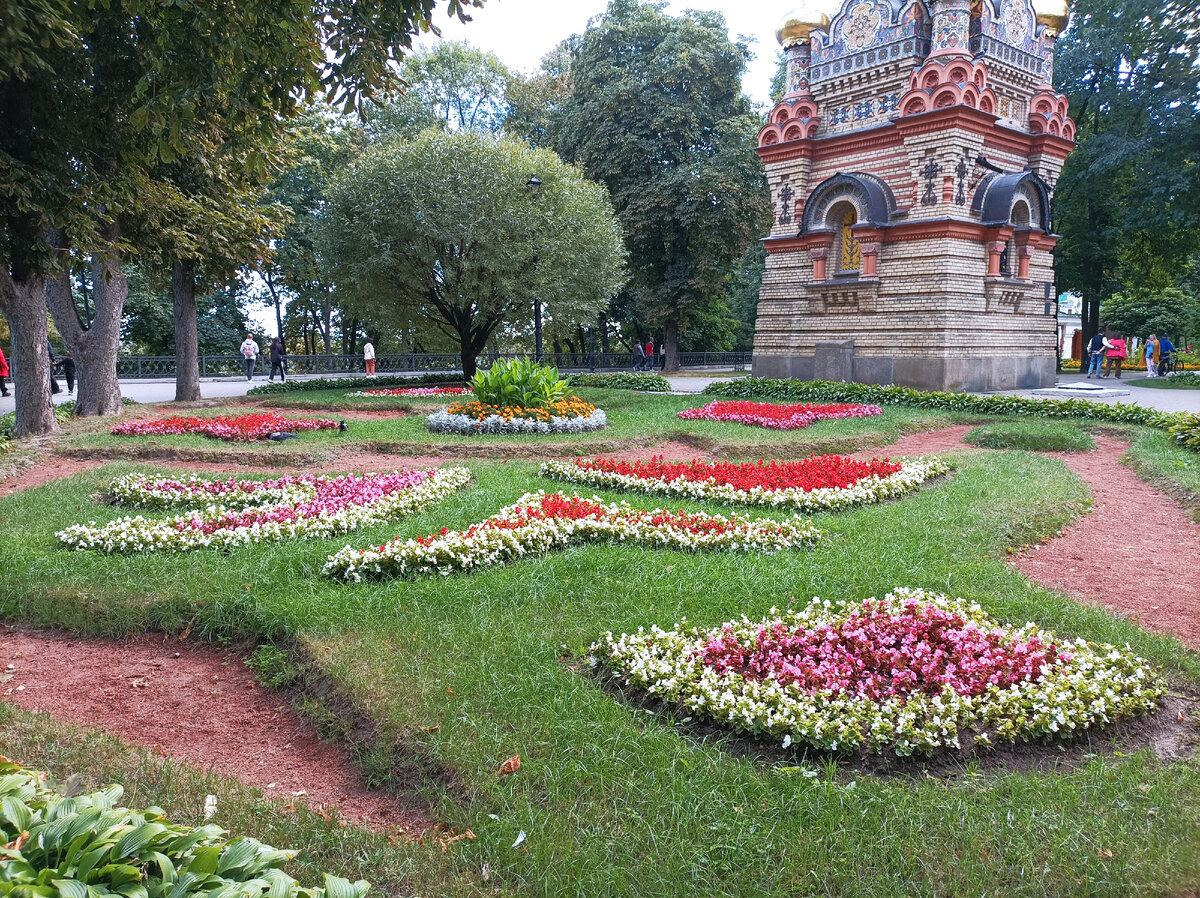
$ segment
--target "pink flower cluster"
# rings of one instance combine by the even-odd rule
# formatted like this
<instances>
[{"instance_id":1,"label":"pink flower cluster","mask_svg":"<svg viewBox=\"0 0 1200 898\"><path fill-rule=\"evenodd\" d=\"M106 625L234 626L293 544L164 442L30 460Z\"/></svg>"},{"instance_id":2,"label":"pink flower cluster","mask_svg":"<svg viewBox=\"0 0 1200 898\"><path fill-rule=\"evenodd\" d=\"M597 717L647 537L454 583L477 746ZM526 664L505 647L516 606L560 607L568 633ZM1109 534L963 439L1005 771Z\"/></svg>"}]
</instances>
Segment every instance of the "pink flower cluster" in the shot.
<instances>
[{"instance_id":1,"label":"pink flower cluster","mask_svg":"<svg viewBox=\"0 0 1200 898\"><path fill-rule=\"evenodd\" d=\"M807 693L847 694L876 701L915 694L938 695L948 686L959 695L979 696L992 687L1003 688L1040 679L1044 670L1071 661L1071 656L1035 636L1027 641L1018 640L1001 628L985 629L961 614L930 604L906 600L898 611L874 600L866 601L841 622L798 628L781 621L759 628L753 641L742 642L729 625L696 652L696 657L720 674L737 674L749 681L772 680L795 686Z\"/></svg>"},{"instance_id":2,"label":"pink flower cluster","mask_svg":"<svg viewBox=\"0 0 1200 898\"><path fill-rule=\"evenodd\" d=\"M469 388L448 386L444 387L387 388L370 389L348 394L352 396L367 397L387 397L391 396L404 397L415 397L453 395L460 395L472 392Z\"/></svg>"},{"instance_id":3,"label":"pink flower cluster","mask_svg":"<svg viewBox=\"0 0 1200 898\"><path fill-rule=\"evenodd\" d=\"M172 524L177 531L192 531L208 534L223 530L238 530L264 524L286 524L336 514L350 508L370 505L384 498L418 486L434 473L432 469L367 475L349 474L331 478L305 475L260 482L261 489L267 490L292 486L306 486L314 491L311 499L294 503L284 503L233 511L216 518L208 518L200 514L180 518ZM212 484L214 495L245 488L244 484L231 481Z\"/></svg>"},{"instance_id":4,"label":"pink flower cluster","mask_svg":"<svg viewBox=\"0 0 1200 898\"><path fill-rule=\"evenodd\" d=\"M262 439L275 432L291 432L330 429L338 429L338 422L326 419L290 419L276 413L255 413L244 415L229 415L209 417L185 416L176 416L150 421L132 421L114 426L111 431L115 435L162 435L197 434L216 439L245 442Z\"/></svg>"},{"instance_id":5,"label":"pink flower cluster","mask_svg":"<svg viewBox=\"0 0 1200 898\"><path fill-rule=\"evenodd\" d=\"M798 404L781 405L747 401L714 401L705 406L686 410L678 413L679 418L689 420L703 420L738 423L782 430L800 429L822 420L844 418L877 416L883 413L879 406L855 404L830 404L820 405Z\"/></svg>"}]
</instances>

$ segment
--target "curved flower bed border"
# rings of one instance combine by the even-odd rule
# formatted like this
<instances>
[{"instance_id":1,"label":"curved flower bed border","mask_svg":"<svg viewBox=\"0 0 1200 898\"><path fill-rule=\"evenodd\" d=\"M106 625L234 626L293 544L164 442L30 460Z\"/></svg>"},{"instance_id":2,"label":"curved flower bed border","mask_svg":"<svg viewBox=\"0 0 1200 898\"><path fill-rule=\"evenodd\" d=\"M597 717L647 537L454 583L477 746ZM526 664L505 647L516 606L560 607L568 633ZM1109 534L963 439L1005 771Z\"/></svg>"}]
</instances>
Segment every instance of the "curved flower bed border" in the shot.
<instances>
[{"instance_id":1,"label":"curved flower bed border","mask_svg":"<svg viewBox=\"0 0 1200 898\"><path fill-rule=\"evenodd\" d=\"M338 422L327 419L293 419L274 413L255 413L244 415L229 415L209 417L186 416L176 416L150 421L131 421L114 426L110 432L115 435L171 435L196 434L227 441L246 442L266 438L270 433L338 429Z\"/></svg>"},{"instance_id":2,"label":"curved flower bed border","mask_svg":"<svg viewBox=\"0 0 1200 898\"><path fill-rule=\"evenodd\" d=\"M831 404L821 405L799 404L781 405L769 403L748 401L724 401L716 400L702 407L689 409L677 413L677 417L687 420L704 420L722 422L730 422L781 430L801 429L822 420L877 416L882 414L882 409L875 405L847 404Z\"/></svg>"},{"instance_id":3,"label":"curved flower bed border","mask_svg":"<svg viewBox=\"0 0 1200 898\"><path fill-rule=\"evenodd\" d=\"M533 420L517 417L507 418L497 414L490 415L482 419L462 414L452 414L445 408L426 417L428 429L433 432L459 434L524 434L579 433L600 430L607 426L607 419L603 409L595 409L587 416L569 417L550 416L548 420Z\"/></svg>"},{"instance_id":4,"label":"curved flower bed border","mask_svg":"<svg viewBox=\"0 0 1200 898\"><path fill-rule=\"evenodd\" d=\"M815 599L803 610L782 615L773 608L770 617L757 623L744 618L716 628L643 629L616 637L610 632L591 647L592 663L606 665L625 682L738 731L827 750L891 750L901 757L959 745L959 735L968 732L981 744L1042 738L1069 738L1093 726L1153 711L1168 688L1161 676L1129 651L1078 639L1067 644L1029 622L1020 628L998 626L977 604L913 589L899 589L880 600L838 606Z\"/></svg>"},{"instance_id":5,"label":"curved flower bed border","mask_svg":"<svg viewBox=\"0 0 1200 898\"><path fill-rule=\"evenodd\" d=\"M503 564L520 557L538 555L579 542L622 542L672 549L753 551L766 552L815 543L822 534L810 521L795 518L782 522L766 519L745 519L660 510L646 511L633 508L626 503L605 504L600 500L540 492L523 495L517 502L488 519L458 533L447 530L418 539L398 539L377 548L359 549L349 546L330 556L323 572L328 576L352 581L380 577L461 572Z\"/></svg>"},{"instance_id":6,"label":"curved flower bed border","mask_svg":"<svg viewBox=\"0 0 1200 898\"><path fill-rule=\"evenodd\" d=\"M115 480L110 490L121 501L152 507L194 507L196 511L161 520L127 516L111 522L74 525L55 534L65 548L113 553L133 553L234 547L289 538L324 538L337 536L415 512L465 486L472 476L467 468L446 468L421 471L327 477L301 476L258 482L262 490L246 489L251 482L230 480L209 485L193 478L187 481L156 480L136 474Z\"/></svg>"},{"instance_id":7,"label":"curved flower bed border","mask_svg":"<svg viewBox=\"0 0 1200 898\"><path fill-rule=\"evenodd\" d=\"M417 398L468 394L472 392L468 387L417 387L415 388L385 388L361 390L347 393L346 397L357 398L404 397Z\"/></svg>"},{"instance_id":8,"label":"curved flower bed border","mask_svg":"<svg viewBox=\"0 0 1200 898\"><path fill-rule=\"evenodd\" d=\"M578 459L574 462L548 461L541 464L541 476L595 487L625 490L728 503L772 507L788 507L807 512L830 511L896 498L912 491L928 479L951 472L952 466L936 456L900 459L892 473L872 473L870 466L881 464L878 460L859 462L839 456L814 456L798 462L781 461L757 464L709 463L698 461L670 465L657 458L647 462L626 462L615 459ZM813 486L805 482L810 475L806 468L820 468L821 463L842 468L861 465L866 475L844 486ZM766 470L774 474L773 481L793 470L799 485L781 488L764 487L753 483L753 472ZM706 471L718 476L703 477Z\"/></svg>"}]
</instances>

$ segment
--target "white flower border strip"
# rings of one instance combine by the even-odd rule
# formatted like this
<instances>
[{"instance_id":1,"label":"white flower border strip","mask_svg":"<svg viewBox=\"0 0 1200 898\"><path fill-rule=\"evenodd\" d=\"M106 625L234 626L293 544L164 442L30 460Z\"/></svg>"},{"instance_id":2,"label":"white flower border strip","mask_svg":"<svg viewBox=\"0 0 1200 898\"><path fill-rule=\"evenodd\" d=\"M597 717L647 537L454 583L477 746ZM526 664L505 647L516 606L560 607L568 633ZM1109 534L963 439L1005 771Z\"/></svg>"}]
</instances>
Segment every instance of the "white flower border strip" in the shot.
<instances>
[{"instance_id":1,"label":"white flower border strip","mask_svg":"<svg viewBox=\"0 0 1200 898\"><path fill-rule=\"evenodd\" d=\"M213 504L189 514L163 519L148 519L141 516L124 517L103 525L94 522L69 527L55 534L65 548L115 554L192 550L206 548L234 548L255 543L293 538L309 539L339 536L416 512L466 486L472 478L469 469L458 467L434 470L413 486L387 494L367 504L353 504L334 511L325 511L309 517L296 516L290 520L270 520L237 527L218 529L208 533L194 528L238 513L238 509L222 504ZM278 505L256 506L271 509Z\"/></svg>"},{"instance_id":2,"label":"white flower border strip","mask_svg":"<svg viewBox=\"0 0 1200 898\"><path fill-rule=\"evenodd\" d=\"M312 500L316 493L315 485L317 478L313 475L288 476L267 480L209 480L192 474L183 480L153 476L141 473L133 473L113 479L106 495L117 504L130 507L153 508L204 508L217 503L228 509L252 508L269 505L292 504Z\"/></svg>"},{"instance_id":3,"label":"white flower border strip","mask_svg":"<svg viewBox=\"0 0 1200 898\"><path fill-rule=\"evenodd\" d=\"M823 535L810 521L798 518L781 521L690 514L660 510L638 510L625 503L604 504L597 496L587 500L577 495L547 494L542 492L524 494L515 504L465 531L437 533L420 539L399 539L378 548L358 549L350 545L330 556L323 572L328 576L358 582L365 576L374 577L455 573L504 564L517 558L542 554L579 542L623 542L668 549L771 552L815 543ZM578 517L548 515L541 511L556 501L582 503L595 509L595 513ZM689 532L689 527L697 528L708 532Z\"/></svg>"},{"instance_id":4,"label":"white flower border strip","mask_svg":"<svg viewBox=\"0 0 1200 898\"><path fill-rule=\"evenodd\" d=\"M481 421L467 415L451 414L444 408L426 417L428 429L433 432L470 435L479 434L525 434L580 433L600 430L607 426L606 413L601 409L597 409L589 416L571 418L552 416L549 421L538 421L520 418L506 420L498 415L490 415Z\"/></svg>"},{"instance_id":5,"label":"white flower border strip","mask_svg":"<svg viewBox=\"0 0 1200 898\"><path fill-rule=\"evenodd\" d=\"M1168 689L1165 681L1149 664L1126 649L1083 641L1065 642L1030 623L1010 631L1014 638L1058 643L1069 650L1070 660L1043 670L1040 680L1020 682L1006 688L994 684L978 696L961 695L948 687L939 695L918 694L877 702L851 695L836 696L826 691L813 694L777 680L751 680L733 672L722 675L694 656L698 648L730 630L744 642L753 640L760 628L781 622L790 627L834 624L848 616L852 607L815 599L803 610L780 615L775 608L764 622L752 622L745 618L714 628L679 627L668 632L656 627L616 637L609 631L590 648L592 665L605 665L626 683L666 702L680 704L693 712L738 731L782 741L785 748L795 742L826 750L893 750L897 756L929 753L938 748L960 747L959 734L968 730L981 744L1042 738L1070 738L1093 726L1155 710ZM883 601L898 603L912 599L961 613L984 629L997 626L977 604L903 587L887 595Z\"/></svg>"},{"instance_id":6,"label":"white flower border strip","mask_svg":"<svg viewBox=\"0 0 1200 898\"><path fill-rule=\"evenodd\" d=\"M543 477L596 487L664 495L689 499L776 508L785 507L809 513L840 510L859 505L894 499L913 491L925 481L953 470L952 465L936 456L894 459L902 466L900 471L883 477L872 475L846 488L822 487L807 491L800 488L772 489L757 487L746 490L712 481L669 480L658 478L647 478L583 468L574 462L552 460L542 463L539 472Z\"/></svg>"}]
</instances>

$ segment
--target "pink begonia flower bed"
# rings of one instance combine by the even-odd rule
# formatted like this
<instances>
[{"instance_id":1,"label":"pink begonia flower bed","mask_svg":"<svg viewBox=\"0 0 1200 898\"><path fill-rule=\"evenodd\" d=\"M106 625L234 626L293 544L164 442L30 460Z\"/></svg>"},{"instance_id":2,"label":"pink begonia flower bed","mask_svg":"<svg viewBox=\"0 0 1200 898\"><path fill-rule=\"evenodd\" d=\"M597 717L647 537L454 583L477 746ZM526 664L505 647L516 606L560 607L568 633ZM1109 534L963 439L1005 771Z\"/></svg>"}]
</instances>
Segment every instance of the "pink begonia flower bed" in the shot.
<instances>
[{"instance_id":1,"label":"pink begonia flower bed","mask_svg":"<svg viewBox=\"0 0 1200 898\"><path fill-rule=\"evenodd\" d=\"M960 734L969 733L976 743L1071 737L1093 726L1153 711L1168 687L1161 676L1129 650L1082 640L1065 641L1031 623L1017 628L996 623L976 604L914 589L898 589L881 600L836 604L814 598L805 609L781 614L776 610L759 623L746 618L709 629L681 626L668 632L656 627L618 636L608 633L591 647L592 659L650 695L741 731L825 750L891 750L900 756L959 746Z\"/></svg>"},{"instance_id":2,"label":"pink begonia flower bed","mask_svg":"<svg viewBox=\"0 0 1200 898\"><path fill-rule=\"evenodd\" d=\"M880 406L855 404L826 404L822 405L796 404L781 405L769 403L745 401L714 401L705 406L686 410L678 413L679 418L687 420L705 420L723 422L730 422L781 430L800 429L822 420L877 416L883 414Z\"/></svg>"},{"instance_id":3,"label":"pink begonia flower bed","mask_svg":"<svg viewBox=\"0 0 1200 898\"><path fill-rule=\"evenodd\" d=\"M413 398L450 395L459 395L471 393L471 389L463 387L418 387L414 388L381 388L364 390L348 393L347 397L409 397Z\"/></svg>"},{"instance_id":4,"label":"pink begonia flower bed","mask_svg":"<svg viewBox=\"0 0 1200 898\"><path fill-rule=\"evenodd\" d=\"M150 421L132 421L114 426L110 432L115 435L170 435L197 434L216 439L247 442L262 439L273 433L337 429L338 422L327 419L290 419L276 413L255 413L244 415L230 415L209 417L187 416L176 416Z\"/></svg>"},{"instance_id":5,"label":"pink begonia flower bed","mask_svg":"<svg viewBox=\"0 0 1200 898\"><path fill-rule=\"evenodd\" d=\"M468 484L471 472L462 467L376 474L329 476L299 475L264 481L174 481L133 474L113 481L109 492L118 503L137 506L191 508L190 512L162 520L128 516L102 525L92 522L69 527L56 534L64 547L114 553L177 551L215 547L226 548L287 538L318 538L336 536L412 513Z\"/></svg>"}]
</instances>

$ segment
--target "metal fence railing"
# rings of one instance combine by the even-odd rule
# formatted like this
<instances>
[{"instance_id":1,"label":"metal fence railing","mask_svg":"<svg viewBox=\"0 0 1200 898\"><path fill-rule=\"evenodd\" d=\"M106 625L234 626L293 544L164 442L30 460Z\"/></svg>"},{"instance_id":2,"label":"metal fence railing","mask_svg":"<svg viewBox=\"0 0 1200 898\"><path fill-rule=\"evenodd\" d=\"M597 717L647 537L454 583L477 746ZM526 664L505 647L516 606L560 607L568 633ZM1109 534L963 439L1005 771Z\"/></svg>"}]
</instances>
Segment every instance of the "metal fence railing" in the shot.
<instances>
[{"instance_id":1,"label":"metal fence railing","mask_svg":"<svg viewBox=\"0 0 1200 898\"><path fill-rule=\"evenodd\" d=\"M450 373L462 371L458 353L400 353L378 355L376 373ZM544 361L564 371L632 371L635 363L633 353L595 353L545 352ZM288 375L354 374L365 371L361 354L297 355L287 355ZM175 356L118 356L117 377L127 379L172 378L177 374ZM752 352L686 352L680 354L680 365L685 368L717 368L742 371L751 364ZM245 361L240 355L200 355L200 377L231 377L245 374ZM478 360L479 367L486 367L500 358L515 358L519 355L483 353ZM269 360L265 355L259 357L256 371L262 375L269 371Z\"/></svg>"}]
</instances>

